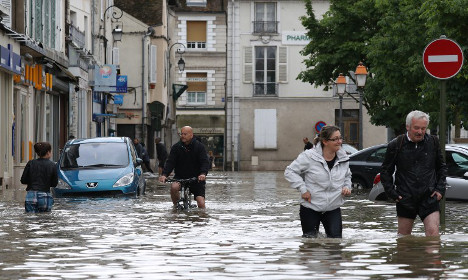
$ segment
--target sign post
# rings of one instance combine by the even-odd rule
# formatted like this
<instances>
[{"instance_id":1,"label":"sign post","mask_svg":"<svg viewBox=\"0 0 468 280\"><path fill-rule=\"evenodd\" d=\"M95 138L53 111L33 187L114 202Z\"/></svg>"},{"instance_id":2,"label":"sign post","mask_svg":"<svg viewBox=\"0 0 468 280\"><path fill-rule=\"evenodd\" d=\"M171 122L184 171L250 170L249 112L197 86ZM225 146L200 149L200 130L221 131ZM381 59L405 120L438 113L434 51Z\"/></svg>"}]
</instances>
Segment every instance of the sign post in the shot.
<instances>
[{"instance_id":1,"label":"sign post","mask_svg":"<svg viewBox=\"0 0 468 280\"><path fill-rule=\"evenodd\" d=\"M443 35L438 39L434 40L427 45L423 53L423 64L427 72L433 77L440 80L440 118L439 131L440 147L445 160L446 129L447 131L446 116L446 80L452 78L461 70L463 63L463 52L459 45L454 41L449 39ZM441 199L440 212L440 223L443 229L445 226L445 196Z\"/></svg>"}]
</instances>

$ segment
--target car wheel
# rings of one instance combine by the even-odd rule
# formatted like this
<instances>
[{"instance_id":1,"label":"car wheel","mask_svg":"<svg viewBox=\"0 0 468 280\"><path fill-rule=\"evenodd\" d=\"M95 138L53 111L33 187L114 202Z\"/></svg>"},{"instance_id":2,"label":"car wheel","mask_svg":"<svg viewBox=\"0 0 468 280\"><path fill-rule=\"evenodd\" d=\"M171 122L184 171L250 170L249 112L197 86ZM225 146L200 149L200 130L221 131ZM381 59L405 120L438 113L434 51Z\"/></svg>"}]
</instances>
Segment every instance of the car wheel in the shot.
<instances>
[{"instance_id":1,"label":"car wheel","mask_svg":"<svg viewBox=\"0 0 468 280\"><path fill-rule=\"evenodd\" d=\"M359 178L352 178L352 184L353 190L361 190L369 188L367 186L367 185L363 179Z\"/></svg>"}]
</instances>

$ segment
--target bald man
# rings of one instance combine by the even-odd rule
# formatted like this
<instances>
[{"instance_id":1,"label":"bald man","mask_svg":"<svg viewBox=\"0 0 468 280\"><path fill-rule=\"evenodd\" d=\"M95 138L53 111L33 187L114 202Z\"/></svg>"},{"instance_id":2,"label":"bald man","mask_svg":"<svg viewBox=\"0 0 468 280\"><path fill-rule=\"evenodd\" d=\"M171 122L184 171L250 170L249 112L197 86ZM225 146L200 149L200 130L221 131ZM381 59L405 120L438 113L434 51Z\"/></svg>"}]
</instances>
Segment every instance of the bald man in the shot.
<instances>
[{"instance_id":1,"label":"bald man","mask_svg":"<svg viewBox=\"0 0 468 280\"><path fill-rule=\"evenodd\" d=\"M198 181L189 186L190 192L194 194L195 199L199 208L205 208L205 181L210 165L206 150L202 143L194 139L193 134L193 129L189 126L185 126L181 129L180 136L180 141L172 146L161 176L159 177L159 181L164 183L168 175L174 170L174 178L179 179L186 179L194 177L198 177ZM171 198L175 206L180 197L180 184L175 182L171 186Z\"/></svg>"}]
</instances>

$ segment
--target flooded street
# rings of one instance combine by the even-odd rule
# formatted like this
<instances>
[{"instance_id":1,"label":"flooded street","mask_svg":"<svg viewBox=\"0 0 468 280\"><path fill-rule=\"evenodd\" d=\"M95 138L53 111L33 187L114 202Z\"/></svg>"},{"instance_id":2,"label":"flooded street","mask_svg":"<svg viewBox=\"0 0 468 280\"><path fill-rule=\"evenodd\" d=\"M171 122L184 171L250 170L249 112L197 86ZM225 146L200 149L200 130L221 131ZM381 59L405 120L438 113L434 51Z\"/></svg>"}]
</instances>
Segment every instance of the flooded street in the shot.
<instances>
[{"instance_id":1,"label":"flooded street","mask_svg":"<svg viewBox=\"0 0 468 280\"><path fill-rule=\"evenodd\" d=\"M425 238L422 224L418 219L412 237L396 238L396 214L394 205L386 203L374 203L367 200L367 193L353 194L342 208L344 225L343 239L302 239L299 215L299 193L284 180L282 172L247 172L225 173L213 173L207 184L205 211L195 209L188 212L180 212L172 209L168 186L157 185L155 180L148 179L147 194L140 198L57 198L52 212L43 214L26 214L20 202L0 201L0 279L235 279L401 279L418 277L424 279L468 279L468 223L466 219L468 203L446 202L446 227L440 239Z\"/></svg>"}]
</instances>

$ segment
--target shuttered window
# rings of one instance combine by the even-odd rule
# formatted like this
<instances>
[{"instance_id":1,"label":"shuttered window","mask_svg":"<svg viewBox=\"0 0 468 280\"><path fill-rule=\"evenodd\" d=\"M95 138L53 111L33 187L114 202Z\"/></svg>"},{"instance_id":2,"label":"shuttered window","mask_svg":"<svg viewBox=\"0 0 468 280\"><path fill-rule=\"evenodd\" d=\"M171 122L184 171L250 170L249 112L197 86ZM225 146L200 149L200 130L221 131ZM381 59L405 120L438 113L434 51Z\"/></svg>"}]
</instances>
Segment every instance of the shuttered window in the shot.
<instances>
[{"instance_id":1,"label":"shuttered window","mask_svg":"<svg viewBox=\"0 0 468 280\"><path fill-rule=\"evenodd\" d=\"M280 83L284 83L288 82L288 48L286 47L279 47L278 66L278 79Z\"/></svg>"},{"instance_id":2,"label":"shuttered window","mask_svg":"<svg viewBox=\"0 0 468 280\"><path fill-rule=\"evenodd\" d=\"M149 72L150 70L149 77L149 82L152 83L156 83L157 79L157 46L155 45L151 45L150 50L150 67Z\"/></svg>"},{"instance_id":3,"label":"shuttered window","mask_svg":"<svg viewBox=\"0 0 468 280\"><path fill-rule=\"evenodd\" d=\"M119 65L120 65L119 56L119 49L118 47L114 47L112 50L112 64Z\"/></svg>"},{"instance_id":4,"label":"shuttered window","mask_svg":"<svg viewBox=\"0 0 468 280\"><path fill-rule=\"evenodd\" d=\"M206 104L207 79L207 73L187 73L186 79L188 88L187 89L187 104L193 105L200 104Z\"/></svg>"},{"instance_id":5,"label":"shuttered window","mask_svg":"<svg viewBox=\"0 0 468 280\"><path fill-rule=\"evenodd\" d=\"M38 0L36 0L35 7L35 13L34 17L35 21L34 29L35 27L34 37L37 41L41 41L42 43L42 36L43 32L42 28L43 24L42 19L42 12L43 8L42 1Z\"/></svg>"},{"instance_id":6,"label":"shuttered window","mask_svg":"<svg viewBox=\"0 0 468 280\"><path fill-rule=\"evenodd\" d=\"M11 0L1 0L0 2L7 10L7 14L2 16L2 23L6 26L11 28Z\"/></svg>"},{"instance_id":7,"label":"shuttered window","mask_svg":"<svg viewBox=\"0 0 468 280\"><path fill-rule=\"evenodd\" d=\"M51 11L50 14L51 14L50 21L51 30L50 35L50 44L51 48L55 49L55 39L57 35L56 33L57 31L56 22L56 0L49 0L50 2Z\"/></svg>"},{"instance_id":8,"label":"shuttered window","mask_svg":"<svg viewBox=\"0 0 468 280\"><path fill-rule=\"evenodd\" d=\"M277 149L277 116L276 109L255 109L254 114L254 149Z\"/></svg>"},{"instance_id":9,"label":"shuttered window","mask_svg":"<svg viewBox=\"0 0 468 280\"><path fill-rule=\"evenodd\" d=\"M207 22L205 21L187 21L187 48L194 49L202 49L206 48L207 32Z\"/></svg>"},{"instance_id":10,"label":"shuttered window","mask_svg":"<svg viewBox=\"0 0 468 280\"><path fill-rule=\"evenodd\" d=\"M252 58L253 47L244 47L244 72L243 79L245 83L252 83L253 67L253 56Z\"/></svg>"}]
</instances>

